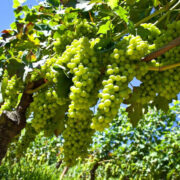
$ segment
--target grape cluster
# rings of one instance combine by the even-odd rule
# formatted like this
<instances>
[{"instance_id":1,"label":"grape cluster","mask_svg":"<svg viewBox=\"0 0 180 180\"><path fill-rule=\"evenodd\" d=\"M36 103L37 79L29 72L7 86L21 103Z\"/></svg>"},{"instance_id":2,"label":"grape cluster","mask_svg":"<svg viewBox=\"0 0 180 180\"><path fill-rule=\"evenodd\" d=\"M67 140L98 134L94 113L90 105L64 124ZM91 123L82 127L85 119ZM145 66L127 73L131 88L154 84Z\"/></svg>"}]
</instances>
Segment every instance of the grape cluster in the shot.
<instances>
[{"instance_id":1,"label":"grape cluster","mask_svg":"<svg viewBox=\"0 0 180 180\"><path fill-rule=\"evenodd\" d=\"M149 71L146 75L141 78L142 84L140 85L139 92L139 97L137 100L137 102L142 104L146 104L153 100L158 96L160 96L166 98L164 99L171 100L176 97L180 90L180 68L175 66L173 69L169 69L165 71L160 71L161 67L165 66L169 67L168 66L179 62L180 56L180 46L176 46L178 47L173 48L157 58L156 60L154 59L148 64L157 68L157 71ZM171 24L167 24L167 30L162 32L160 36L158 36L154 42L157 49L162 47L166 45L171 41L180 36L180 21L176 21Z\"/></svg>"},{"instance_id":2,"label":"grape cluster","mask_svg":"<svg viewBox=\"0 0 180 180\"><path fill-rule=\"evenodd\" d=\"M56 63L64 66L69 69L70 72L73 76L72 80L73 82L73 86L71 86L70 91L69 97L71 101L68 111L68 115L67 126L64 131L63 136L65 140L64 145L64 152L65 158L64 158L68 165L71 165L75 163L77 157L84 157L87 153L87 148L91 142L91 138L93 131L90 127L91 120L92 116L92 112L89 108L94 104L94 100L91 95L94 91L95 87L95 83L98 79L100 74L98 67L99 67L98 63L98 59L95 55L95 53L90 42L88 38L84 37L78 40L74 40L70 46L67 46L66 50L59 59Z\"/></svg>"},{"instance_id":3,"label":"grape cluster","mask_svg":"<svg viewBox=\"0 0 180 180\"><path fill-rule=\"evenodd\" d=\"M3 76L1 89L4 102L2 106L1 107L1 113L4 110L12 110L17 106L18 100L17 96L20 96L22 92L24 87L23 84L22 80L15 75L11 77L10 78L7 71L5 71Z\"/></svg>"},{"instance_id":4,"label":"grape cluster","mask_svg":"<svg viewBox=\"0 0 180 180\"><path fill-rule=\"evenodd\" d=\"M75 39L79 39L79 38L84 36L89 37L93 37L97 31L97 29L94 25L94 24L89 22L85 19L80 19L80 18L78 19L72 23L66 23L64 29L65 29L62 34L58 37L57 37L55 42L54 43L54 50L59 54L60 54L65 51L67 45L70 45L73 40Z\"/></svg>"},{"instance_id":5,"label":"grape cluster","mask_svg":"<svg viewBox=\"0 0 180 180\"><path fill-rule=\"evenodd\" d=\"M174 68L176 69L172 69L162 72L149 72L142 78L142 82L143 82L140 87L141 89L141 95L139 99L137 100L139 103L146 104L150 101L152 100L158 95L165 98L165 99L170 100L176 97L180 90L180 75L179 77L180 72L180 68Z\"/></svg>"},{"instance_id":6,"label":"grape cluster","mask_svg":"<svg viewBox=\"0 0 180 180\"><path fill-rule=\"evenodd\" d=\"M34 94L33 99L34 100L31 104L30 106L29 113L30 115L30 112L33 112L32 126L37 132L43 131L41 130L51 131L51 134L57 127L58 122L64 120L62 119L57 119L56 117L59 111L61 110L62 106L66 104L67 102L68 101L64 98L58 98L58 96L56 90L52 87L48 87L47 89L39 91L38 93ZM48 127L51 126L51 128Z\"/></svg>"},{"instance_id":7,"label":"grape cluster","mask_svg":"<svg viewBox=\"0 0 180 180\"><path fill-rule=\"evenodd\" d=\"M162 47L167 44L171 41L178 37L180 37L180 20L167 25L167 30L163 31L162 30L162 35L157 38L154 42L156 46L157 49ZM178 47L173 48L157 58L157 60L153 62L159 63L159 66L167 65L177 63L175 62L179 62L180 56L180 46L176 46Z\"/></svg>"},{"instance_id":8,"label":"grape cluster","mask_svg":"<svg viewBox=\"0 0 180 180\"><path fill-rule=\"evenodd\" d=\"M105 75L106 79L102 81L103 87L102 91L99 94L100 102L98 105L98 110L96 114L92 120L91 128L101 131L108 127L110 123L117 113L120 105L123 101L123 100L128 98L131 90L128 86L131 81L132 81L134 76L141 78L145 74L146 74L148 70L146 64L140 61L143 56L149 52L149 47L148 43L144 41L138 36L133 36L129 35L122 40L118 46L118 48L115 48L113 52L110 56L110 62L107 66ZM140 68L137 67L140 66Z\"/></svg>"},{"instance_id":9,"label":"grape cluster","mask_svg":"<svg viewBox=\"0 0 180 180\"><path fill-rule=\"evenodd\" d=\"M169 100L176 97L180 90L180 68L178 67L174 67L174 69L171 69L164 71L161 72L157 70L157 72L151 71L146 74L141 80L143 82L140 87L141 87L141 97L137 100L143 104L145 104L152 100L158 95L165 98ZM176 21L171 24L167 24L167 30L162 32L160 36L156 38L155 42L156 48L160 48L167 44L174 39L180 36L180 21ZM155 59L151 61L151 65L155 66L160 69L163 66L168 66L175 63L179 62L180 56L180 46L176 46L178 47L173 48L157 58L155 61Z\"/></svg>"},{"instance_id":10,"label":"grape cluster","mask_svg":"<svg viewBox=\"0 0 180 180\"><path fill-rule=\"evenodd\" d=\"M143 28L148 30L149 31L148 38L148 42L152 44L154 43L154 41L161 33L160 29L153 24L149 23L143 23L145 24L141 24L141 25Z\"/></svg>"}]
</instances>

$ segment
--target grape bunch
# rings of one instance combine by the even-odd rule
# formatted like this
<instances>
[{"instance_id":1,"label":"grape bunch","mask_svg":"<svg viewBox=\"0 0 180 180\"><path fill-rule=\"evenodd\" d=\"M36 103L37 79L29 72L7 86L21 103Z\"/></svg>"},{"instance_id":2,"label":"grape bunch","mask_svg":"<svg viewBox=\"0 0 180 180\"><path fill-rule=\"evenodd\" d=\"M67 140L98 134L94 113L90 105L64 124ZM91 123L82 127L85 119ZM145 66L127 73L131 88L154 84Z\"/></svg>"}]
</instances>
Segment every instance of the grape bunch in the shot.
<instances>
[{"instance_id":1,"label":"grape bunch","mask_svg":"<svg viewBox=\"0 0 180 180\"><path fill-rule=\"evenodd\" d=\"M144 82L140 85L141 91L141 96L137 101L143 104L147 104L148 102L152 100L158 95L168 100L171 100L176 97L180 90L180 75L179 77L180 71L180 67L173 69L166 70L168 71L158 72L149 72L145 75L141 81Z\"/></svg>"},{"instance_id":2,"label":"grape bunch","mask_svg":"<svg viewBox=\"0 0 180 180\"><path fill-rule=\"evenodd\" d=\"M2 106L1 107L1 113L4 110L14 110L14 109L17 105L18 104L18 100L17 96L20 96L22 92L24 87L23 84L22 80L15 75L11 77L10 78L7 71L5 71L3 75L2 82L2 84L1 89L4 102Z\"/></svg>"},{"instance_id":3,"label":"grape bunch","mask_svg":"<svg viewBox=\"0 0 180 180\"><path fill-rule=\"evenodd\" d=\"M125 37L119 44L117 49L116 47L113 52L110 56L110 64L107 65L105 76L107 78L102 81L103 86L102 90L99 94L100 102L98 105L98 109L95 115L92 120L91 128L101 131L108 127L109 124L116 115L120 106L124 99L128 99L131 90L128 86L135 76L141 79L142 76L147 73L148 69L145 63L141 62L140 60L143 56L149 52L149 46L147 42L142 40L140 36L134 36L130 35Z\"/></svg>"},{"instance_id":4,"label":"grape bunch","mask_svg":"<svg viewBox=\"0 0 180 180\"><path fill-rule=\"evenodd\" d=\"M161 33L160 29L153 24L149 23L143 23L145 24L141 24L141 25L143 28L148 30L149 31L147 39L150 44L154 44L154 41Z\"/></svg>"},{"instance_id":5,"label":"grape bunch","mask_svg":"<svg viewBox=\"0 0 180 180\"><path fill-rule=\"evenodd\" d=\"M166 52L162 55L152 60L148 64L149 66L156 67L156 71L151 71L151 68L147 74L146 74L140 79L142 83L138 89L138 95L137 102L142 104L144 105L149 103L149 102L154 100L158 96L162 97L165 99L169 100L169 101L176 97L180 90L180 69L178 66L176 67L176 63L178 63L180 58L180 47L178 46L177 46ZM162 31L162 33L155 39L154 44L157 49L162 47L166 45L171 41L180 36L180 21L176 21L171 24L168 24L167 27L166 31ZM167 67L167 70L161 71L162 66L163 67ZM168 69L168 66L172 66L173 68ZM132 94L132 96L137 96L137 92L136 94ZM175 64L174 66L171 65Z\"/></svg>"},{"instance_id":6,"label":"grape bunch","mask_svg":"<svg viewBox=\"0 0 180 180\"><path fill-rule=\"evenodd\" d=\"M165 71L160 71L161 67L165 66L169 66L173 64L178 63L180 58L180 46L176 46L178 47L173 48L157 58L156 60L154 59L150 62L152 66L153 66L157 67L157 71L151 71L149 72L141 79L142 83L140 87L141 89L141 97L137 100L143 104L147 104L149 101L154 99L157 95L163 97L168 100L171 100L176 97L180 90L180 68L175 66L173 69L168 69ZM167 24L167 29L166 31L162 31L162 34L154 41L156 48L160 48L166 45L171 41L180 36L180 21L176 21L171 24Z\"/></svg>"},{"instance_id":7,"label":"grape bunch","mask_svg":"<svg viewBox=\"0 0 180 180\"><path fill-rule=\"evenodd\" d=\"M73 40L75 39L79 39L79 38L84 36L92 38L90 37L92 37L96 34L97 30L96 26L91 22L89 22L85 19L78 18L77 20L72 23L66 23L64 29L63 33L56 37L56 41L54 43L54 49L58 54L62 54L65 50L67 45L70 45Z\"/></svg>"},{"instance_id":8,"label":"grape bunch","mask_svg":"<svg viewBox=\"0 0 180 180\"><path fill-rule=\"evenodd\" d=\"M167 29L162 31L162 32L161 36L157 37L154 43L157 49L162 47L169 43L171 41L178 37L180 37L180 19L179 21L175 21L171 24L169 24L167 25ZM177 62L179 62L180 56L180 46L176 46L178 47L173 48L157 58L157 60L152 63L156 63L155 62L160 66L166 65L173 64Z\"/></svg>"},{"instance_id":9,"label":"grape bunch","mask_svg":"<svg viewBox=\"0 0 180 180\"><path fill-rule=\"evenodd\" d=\"M71 101L68 111L68 115L67 126L63 133L63 136L65 140L64 145L64 150L65 160L70 166L76 162L76 158L80 156L83 157L87 154L87 149L91 142L91 138L93 131L90 127L91 120L93 112L89 109L94 103L94 98L93 100L91 94L94 94L95 84L94 82L98 81L100 73L99 68L98 59L96 56L92 46L87 37L83 37L78 40L74 40L70 46L67 46L66 51L62 55L57 62L57 64L64 66L68 68L73 77L72 78L73 84L70 89L69 97Z\"/></svg>"},{"instance_id":10,"label":"grape bunch","mask_svg":"<svg viewBox=\"0 0 180 180\"><path fill-rule=\"evenodd\" d=\"M30 106L29 110L29 114L30 116L31 112L33 113L32 126L36 131L37 132L44 131L46 132L51 131L46 135L51 135L58 126L58 124L64 119L60 119L56 118L56 117L63 107L67 102L68 101L64 98L58 98L57 92L56 92L55 88L51 87L49 87L44 90L44 89L33 95L33 101Z\"/></svg>"}]
</instances>

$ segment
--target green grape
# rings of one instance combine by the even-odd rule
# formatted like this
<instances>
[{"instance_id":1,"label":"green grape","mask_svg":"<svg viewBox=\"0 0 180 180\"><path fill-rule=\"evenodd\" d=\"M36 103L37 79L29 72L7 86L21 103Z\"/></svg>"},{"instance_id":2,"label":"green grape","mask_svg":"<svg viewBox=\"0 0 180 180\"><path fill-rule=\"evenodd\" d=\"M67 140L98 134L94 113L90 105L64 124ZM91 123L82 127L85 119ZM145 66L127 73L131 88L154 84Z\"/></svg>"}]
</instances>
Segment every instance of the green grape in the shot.
<instances>
[{"instance_id":1,"label":"green grape","mask_svg":"<svg viewBox=\"0 0 180 180\"><path fill-rule=\"evenodd\" d=\"M54 87L48 87L47 89L39 91L38 93L34 94L33 99L34 101L30 104L29 115L31 111L32 113L33 111L32 127L38 132L45 130L43 131L49 131L48 135L51 135L54 131L55 130L57 125L61 119L59 119L55 118L62 107L64 109L63 105L67 104L67 99L63 98L59 98Z\"/></svg>"},{"instance_id":2,"label":"green grape","mask_svg":"<svg viewBox=\"0 0 180 180\"><path fill-rule=\"evenodd\" d=\"M141 87L141 98L137 101L139 101L143 104L147 104L149 101L154 99L158 93L159 96L166 98L164 99L170 100L176 97L180 90L180 75L179 77L180 68L176 68L174 69L169 70L162 72L149 72L143 77L141 81L143 82L140 87Z\"/></svg>"},{"instance_id":3,"label":"green grape","mask_svg":"<svg viewBox=\"0 0 180 180\"><path fill-rule=\"evenodd\" d=\"M57 37L55 42L54 43L54 49L58 54L62 54L65 50L67 45L70 45L73 40L75 39L79 39L79 38L84 36L88 37L92 37L96 34L97 30L96 26L93 23L89 22L85 19L76 19L78 20L74 21L73 25L70 23L66 23L65 25L65 29L62 34L58 37Z\"/></svg>"},{"instance_id":4,"label":"green grape","mask_svg":"<svg viewBox=\"0 0 180 180\"><path fill-rule=\"evenodd\" d=\"M180 19L179 21L175 21L171 24L168 24L167 26L167 30L163 31L162 30L162 35L158 37L157 38L154 42L156 46L156 48L160 48L167 44L171 41L180 36ZM156 62L160 64L161 65L166 65L173 64L177 62L179 62L180 56L180 46L176 46L178 47L173 48L157 58Z\"/></svg>"},{"instance_id":5,"label":"green grape","mask_svg":"<svg viewBox=\"0 0 180 180\"><path fill-rule=\"evenodd\" d=\"M142 26L142 27L146 29L150 32L148 35L148 41L152 44L154 41L161 33L160 29L153 24L149 23L145 23L140 25Z\"/></svg>"},{"instance_id":6,"label":"green grape","mask_svg":"<svg viewBox=\"0 0 180 180\"><path fill-rule=\"evenodd\" d=\"M23 87L24 88L22 80L15 75L11 77L10 78L7 71L5 71L3 76L1 89L4 102L2 106L1 107L1 113L4 110L14 110L14 107L15 109L18 103L18 99L17 96L20 96L23 91Z\"/></svg>"}]
</instances>

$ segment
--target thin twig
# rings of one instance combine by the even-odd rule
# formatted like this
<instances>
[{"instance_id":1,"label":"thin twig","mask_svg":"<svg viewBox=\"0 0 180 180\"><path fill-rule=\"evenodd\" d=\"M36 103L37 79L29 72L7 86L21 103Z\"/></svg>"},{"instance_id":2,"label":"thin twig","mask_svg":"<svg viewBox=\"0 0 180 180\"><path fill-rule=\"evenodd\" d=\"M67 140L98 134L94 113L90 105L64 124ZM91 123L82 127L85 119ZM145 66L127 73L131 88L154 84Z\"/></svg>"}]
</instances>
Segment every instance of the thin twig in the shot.
<instances>
[{"instance_id":1,"label":"thin twig","mask_svg":"<svg viewBox=\"0 0 180 180\"><path fill-rule=\"evenodd\" d=\"M68 172L69 168L69 167L66 166L63 171L60 177L60 180L63 180L64 177L67 172Z\"/></svg>"},{"instance_id":2,"label":"thin twig","mask_svg":"<svg viewBox=\"0 0 180 180\"><path fill-rule=\"evenodd\" d=\"M160 67L151 67L151 65L148 69L151 71L165 71L166 70L175 68L180 66L180 62L179 62L175 64L172 64Z\"/></svg>"},{"instance_id":3,"label":"thin twig","mask_svg":"<svg viewBox=\"0 0 180 180\"><path fill-rule=\"evenodd\" d=\"M155 22L154 25L156 25L162 21L167 15L173 11L174 11L174 10L180 3L180 1L178 1L175 5L166 12L162 17L158 19L159 20Z\"/></svg>"}]
</instances>

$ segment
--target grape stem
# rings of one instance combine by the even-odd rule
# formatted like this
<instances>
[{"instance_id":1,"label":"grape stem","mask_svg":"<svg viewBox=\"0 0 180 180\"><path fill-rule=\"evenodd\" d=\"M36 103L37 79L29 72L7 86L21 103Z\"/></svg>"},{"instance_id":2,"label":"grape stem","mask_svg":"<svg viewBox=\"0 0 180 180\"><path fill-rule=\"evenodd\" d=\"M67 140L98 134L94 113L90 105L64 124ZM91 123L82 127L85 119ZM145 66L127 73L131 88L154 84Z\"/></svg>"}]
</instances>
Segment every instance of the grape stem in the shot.
<instances>
[{"instance_id":1,"label":"grape stem","mask_svg":"<svg viewBox=\"0 0 180 180\"><path fill-rule=\"evenodd\" d=\"M173 48L180 45L180 37L179 37L175 39L170 42L166 45L156 51L153 52L149 54L143 58L142 57L142 61L143 61L147 62L152 60L152 59L156 58L161 55Z\"/></svg>"},{"instance_id":2,"label":"grape stem","mask_svg":"<svg viewBox=\"0 0 180 180\"><path fill-rule=\"evenodd\" d=\"M143 23L147 22L148 21L154 17L165 11L168 11L169 9L177 0L174 0L170 2L165 5L165 6L158 10L146 17L141 20L134 25L135 28ZM115 36L114 39L115 41L119 39L125 34L128 32L128 29L125 29L125 30Z\"/></svg>"},{"instance_id":3,"label":"grape stem","mask_svg":"<svg viewBox=\"0 0 180 180\"><path fill-rule=\"evenodd\" d=\"M175 68L180 66L180 62L177 63L168 65L160 67L151 67L151 65L148 69L151 71L165 71L166 70Z\"/></svg>"}]
</instances>

